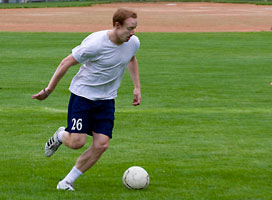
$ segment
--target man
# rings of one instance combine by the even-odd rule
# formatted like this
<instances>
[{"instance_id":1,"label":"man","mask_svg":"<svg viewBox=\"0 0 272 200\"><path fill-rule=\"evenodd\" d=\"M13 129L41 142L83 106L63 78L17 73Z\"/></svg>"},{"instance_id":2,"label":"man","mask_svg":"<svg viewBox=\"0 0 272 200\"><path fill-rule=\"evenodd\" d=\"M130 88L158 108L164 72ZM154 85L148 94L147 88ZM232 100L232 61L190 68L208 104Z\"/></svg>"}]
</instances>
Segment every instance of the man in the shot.
<instances>
[{"instance_id":1,"label":"man","mask_svg":"<svg viewBox=\"0 0 272 200\"><path fill-rule=\"evenodd\" d=\"M58 183L57 189L66 190L74 190L73 184L76 179L94 165L108 147L112 133L114 122L114 115L115 109L114 104L114 100L117 96L117 90L120 84L124 71L127 65L134 84L134 90L133 105L136 106L140 104L141 100L141 95L138 66L138 63L135 55L140 45L138 38L134 35L137 24L137 15L135 12L121 8L116 11L113 16L113 29L96 32L85 38L81 44L73 49L71 54L64 58L56 70L47 87L31 97L34 99L44 100L52 93L60 80L71 66L81 63L82 65L79 71L73 79L70 86L71 95L69 104L67 120L68 128L60 127L50 139L45 143L45 155L49 157L55 153L55 152L62 143L66 146L73 149L79 149L85 145L87 135L93 135L93 143L85 152L81 154L77 160L75 165L65 178Z\"/></svg>"}]
</instances>

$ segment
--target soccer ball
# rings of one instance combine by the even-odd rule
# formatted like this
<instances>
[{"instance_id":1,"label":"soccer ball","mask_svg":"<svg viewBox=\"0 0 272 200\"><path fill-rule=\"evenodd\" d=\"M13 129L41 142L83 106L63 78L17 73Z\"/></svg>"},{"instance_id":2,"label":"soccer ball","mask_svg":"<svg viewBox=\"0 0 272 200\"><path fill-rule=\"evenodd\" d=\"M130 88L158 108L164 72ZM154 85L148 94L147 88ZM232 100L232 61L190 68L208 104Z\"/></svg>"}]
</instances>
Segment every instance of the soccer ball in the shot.
<instances>
[{"instance_id":1,"label":"soccer ball","mask_svg":"<svg viewBox=\"0 0 272 200\"><path fill-rule=\"evenodd\" d=\"M149 183L149 176L146 170L141 167L138 166L134 166L129 168L124 172L123 177L123 183L126 188L131 189L144 189L148 187Z\"/></svg>"}]
</instances>

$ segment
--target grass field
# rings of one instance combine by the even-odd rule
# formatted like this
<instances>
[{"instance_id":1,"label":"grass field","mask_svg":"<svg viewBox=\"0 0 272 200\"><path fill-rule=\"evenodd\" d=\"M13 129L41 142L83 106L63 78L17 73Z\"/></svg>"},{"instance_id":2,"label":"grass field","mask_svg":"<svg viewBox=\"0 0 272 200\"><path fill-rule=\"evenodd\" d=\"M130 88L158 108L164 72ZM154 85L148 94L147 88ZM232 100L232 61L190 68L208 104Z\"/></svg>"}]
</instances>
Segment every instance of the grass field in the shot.
<instances>
[{"instance_id":1,"label":"grass field","mask_svg":"<svg viewBox=\"0 0 272 200\"><path fill-rule=\"evenodd\" d=\"M271 155L272 137L272 87L268 85L272 79L272 32L246 33L140 33L141 47L137 55L140 67L143 101L140 107L131 106L133 86L128 74L125 75L116 100L116 123L110 147L97 164L75 182L76 192L56 191L56 183L67 174L74 164L76 159L87 147L74 151L62 146L52 158L44 157L44 143L59 126L66 125L66 113L69 96L68 85L80 66L72 68L47 100L42 102L30 99L32 95L46 86L61 59L72 51L70 50L80 43L87 33L16 33L0 32L0 69L1 73L0 86L0 167L0 199L21 200L89 199L140 200L193 200L231 200L257 200L272 199L272 159ZM122 175L127 168L134 165L140 165L150 173L150 185L147 190L135 191L125 189L122 184ZM87 144L91 143L90 137Z\"/></svg>"}]
</instances>

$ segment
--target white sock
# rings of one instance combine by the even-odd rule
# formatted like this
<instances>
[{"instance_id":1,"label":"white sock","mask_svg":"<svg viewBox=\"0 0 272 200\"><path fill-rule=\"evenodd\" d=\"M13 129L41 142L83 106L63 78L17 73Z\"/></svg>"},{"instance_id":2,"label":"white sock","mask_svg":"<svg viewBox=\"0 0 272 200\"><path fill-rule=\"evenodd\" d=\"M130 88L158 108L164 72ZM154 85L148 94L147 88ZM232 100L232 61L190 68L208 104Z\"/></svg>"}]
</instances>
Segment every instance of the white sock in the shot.
<instances>
[{"instance_id":1,"label":"white sock","mask_svg":"<svg viewBox=\"0 0 272 200\"><path fill-rule=\"evenodd\" d=\"M74 182L79 176L83 174L81 171L74 166L70 172L68 174L62 181L65 181L71 184L75 183Z\"/></svg>"},{"instance_id":2,"label":"white sock","mask_svg":"<svg viewBox=\"0 0 272 200\"><path fill-rule=\"evenodd\" d=\"M62 137L65 131L66 130L63 131L58 133L58 141L62 143Z\"/></svg>"}]
</instances>

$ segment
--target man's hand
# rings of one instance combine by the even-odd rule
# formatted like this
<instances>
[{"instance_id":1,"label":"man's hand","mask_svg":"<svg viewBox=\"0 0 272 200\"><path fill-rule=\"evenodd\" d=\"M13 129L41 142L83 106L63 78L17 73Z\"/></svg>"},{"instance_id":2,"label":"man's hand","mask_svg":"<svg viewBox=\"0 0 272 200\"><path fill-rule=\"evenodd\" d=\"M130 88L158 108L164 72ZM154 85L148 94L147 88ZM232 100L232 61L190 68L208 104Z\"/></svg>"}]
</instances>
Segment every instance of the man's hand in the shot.
<instances>
[{"instance_id":1,"label":"man's hand","mask_svg":"<svg viewBox=\"0 0 272 200\"><path fill-rule=\"evenodd\" d=\"M140 89L135 88L134 91L133 103L132 104L133 106L137 106L140 105L141 99L141 93Z\"/></svg>"},{"instance_id":2,"label":"man's hand","mask_svg":"<svg viewBox=\"0 0 272 200\"><path fill-rule=\"evenodd\" d=\"M46 89L41 90L39 93L38 93L32 96L32 99L42 100L46 99L49 95L49 93L47 93Z\"/></svg>"}]
</instances>

